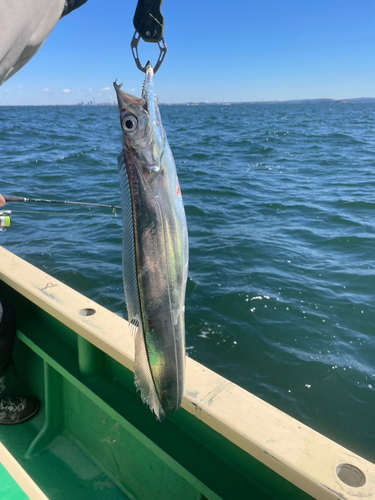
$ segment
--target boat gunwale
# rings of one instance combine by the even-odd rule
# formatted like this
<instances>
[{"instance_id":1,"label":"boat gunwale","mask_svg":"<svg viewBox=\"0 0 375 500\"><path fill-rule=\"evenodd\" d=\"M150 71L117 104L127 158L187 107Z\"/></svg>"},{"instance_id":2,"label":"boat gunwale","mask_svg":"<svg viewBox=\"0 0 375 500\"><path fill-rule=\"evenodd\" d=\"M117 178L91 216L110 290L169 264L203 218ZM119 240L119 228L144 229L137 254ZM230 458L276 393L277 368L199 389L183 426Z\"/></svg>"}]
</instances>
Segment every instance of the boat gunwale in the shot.
<instances>
[{"instance_id":1,"label":"boat gunwale","mask_svg":"<svg viewBox=\"0 0 375 500\"><path fill-rule=\"evenodd\" d=\"M7 449L1 442L0 445L0 462L27 496L31 500L48 500L48 498L37 485Z\"/></svg>"},{"instance_id":2,"label":"boat gunwale","mask_svg":"<svg viewBox=\"0 0 375 500\"><path fill-rule=\"evenodd\" d=\"M197 362L187 357L186 370L186 386L182 406L187 411L234 444L284 478L314 498L325 499L348 498L375 498L375 465L329 439ZM0 279L19 293L127 368L133 372L134 354L134 342L128 322L0 246ZM366 482L361 488L349 486L339 479L337 471L341 464L349 464L366 474Z\"/></svg>"}]
</instances>

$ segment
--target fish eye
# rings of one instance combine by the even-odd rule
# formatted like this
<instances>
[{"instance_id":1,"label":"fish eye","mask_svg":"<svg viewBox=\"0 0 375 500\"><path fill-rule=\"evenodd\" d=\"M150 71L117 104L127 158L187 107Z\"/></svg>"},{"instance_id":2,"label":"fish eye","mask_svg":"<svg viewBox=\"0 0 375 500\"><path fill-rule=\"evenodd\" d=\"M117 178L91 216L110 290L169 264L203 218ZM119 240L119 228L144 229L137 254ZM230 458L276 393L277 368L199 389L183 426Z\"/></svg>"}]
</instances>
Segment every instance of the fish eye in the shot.
<instances>
[{"instance_id":1,"label":"fish eye","mask_svg":"<svg viewBox=\"0 0 375 500\"><path fill-rule=\"evenodd\" d=\"M122 127L124 131L129 132L133 132L137 127L138 122L136 117L129 115L130 116L125 116L122 121Z\"/></svg>"}]
</instances>

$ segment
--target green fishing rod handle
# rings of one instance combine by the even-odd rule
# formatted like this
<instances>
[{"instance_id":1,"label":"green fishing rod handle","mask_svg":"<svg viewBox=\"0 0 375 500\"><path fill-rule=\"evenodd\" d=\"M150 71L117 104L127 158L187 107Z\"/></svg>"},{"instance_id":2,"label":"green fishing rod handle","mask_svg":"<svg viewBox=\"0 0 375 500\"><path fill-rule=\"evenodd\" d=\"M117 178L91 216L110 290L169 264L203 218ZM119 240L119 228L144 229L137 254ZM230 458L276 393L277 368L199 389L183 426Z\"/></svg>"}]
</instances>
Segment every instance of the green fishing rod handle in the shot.
<instances>
[{"instance_id":1,"label":"green fishing rod handle","mask_svg":"<svg viewBox=\"0 0 375 500\"><path fill-rule=\"evenodd\" d=\"M160 10L163 0L138 0L137 6L133 20L134 28L145 42L152 42L156 43L161 41L163 37L164 25L164 19Z\"/></svg>"}]
</instances>

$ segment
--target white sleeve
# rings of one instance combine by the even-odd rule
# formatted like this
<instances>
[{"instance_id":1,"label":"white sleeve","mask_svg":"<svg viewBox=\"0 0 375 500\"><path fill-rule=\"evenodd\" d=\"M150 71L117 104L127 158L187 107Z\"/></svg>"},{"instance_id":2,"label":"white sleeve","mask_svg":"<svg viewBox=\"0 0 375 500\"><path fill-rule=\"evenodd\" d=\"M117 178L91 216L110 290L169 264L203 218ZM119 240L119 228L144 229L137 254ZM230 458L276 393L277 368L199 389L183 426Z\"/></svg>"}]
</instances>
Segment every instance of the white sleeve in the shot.
<instances>
[{"instance_id":1,"label":"white sleeve","mask_svg":"<svg viewBox=\"0 0 375 500\"><path fill-rule=\"evenodd\" d=\"M65 0L0 0L0 86L28 62L39 49L60 18L64 10Z\"/></svg>"}]
</instances>

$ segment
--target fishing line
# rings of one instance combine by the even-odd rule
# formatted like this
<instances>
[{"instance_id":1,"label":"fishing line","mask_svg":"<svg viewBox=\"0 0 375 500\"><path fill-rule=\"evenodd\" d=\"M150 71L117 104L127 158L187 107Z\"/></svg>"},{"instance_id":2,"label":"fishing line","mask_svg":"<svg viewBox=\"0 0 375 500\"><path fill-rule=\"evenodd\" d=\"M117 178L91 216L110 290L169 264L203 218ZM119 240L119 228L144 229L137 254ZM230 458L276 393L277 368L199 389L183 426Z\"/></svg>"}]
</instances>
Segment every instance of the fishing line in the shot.
<instances>
[{"instance_id":1,"label":"fishing line","mask_svg":"<svg viewBox=\"0 0 375 500\"><path fill-rule=\"evenodd\" d=\"M65 204L83 206L91 206L105 208L111 208L114 214L116 209L121 209L121 206L114 205L108 204L104 204L84 202L80 202L65 200L53 200L47 199L29 198L17 196L7 195L2 195L6 202L31 202L42 203L61 204ZM30 187L26 187L17 183L9 181L5 181L0 179L0 183L21 187L24 189L30 189L42 193L43 191L39 189Z\"/></svg>"},{"instance_id":2,"label":"fishing line","mask_svg":"<svg viewBox=\"0 0 375 500\"><path fill-rule=\"evenodd\" d=\"M113 210L117 209L121 209L121 206L112 205L106 204L91 203L85 202L80 202L64 200L60 201L61 200L54 200L42 199L30 198L15 196L7 195L3 195L6 202L32 202L39 203L62 204L72 205L85 206L92 206L106 208L110 208Z\"/></svg>"},{"instance_id":3,"label":"fishing line","mask_svg":"<svg viewBox=\"0 0 375 500\"><path fill-rule=\"evenodd\" d=\"M99 219L99 221L103 221L103 217L98 215L93 212L89 213L67 212L45 211L37 209L33 211L11 210L4 211L0 211L0 232L3 232L11 226L11 222L13 222L11 219L10 214L14 214L17 215L21 214L33 217L35 219L41 221L46 218L36 217L39 215L48 215L46 216L54 215L63 216L66 221L70 216L76 218L88 217L94 219ZM113 209L112 214L115 219L119 221L115 209Z\"/></svg>"},{"instance_id":4,"label":"fishing line","mask_svg":"<svg viewBox=\"0 0 375 500\"><path fill-rule=\"evenodd\" d=\"M5 181L0 179L0 183L2 183L12 185L19 186L17 187L22 187L27 189L31 189L33 188L23 186L19 184L13 182L7 181Z\"/></svg>"},{"instance_id":5,"label":"fishing line","mask_svg":"<svg viewBox=\"0 0 375 500\"><path fill-rule=\"evenodd\" d=\"M42 193L43 191L39 189L34 187L26 186L13 182L9 181L5 181L0 179L0 184L6 184L15 186L19 187L23 189L31 190L35 191L40 192Z\"/></svg>"},{"instance_id":6,"label":"fishing line","mask_svg":"<svg viewBox=\"0 0 375 500\"><path fill-rule=\"evenodd\" d=\"M11 213L14 214L19 214L34 215L39 214L56 215L60 215L66 217L71 216L86 217L99 217L94 213L90 213L70 212L66 212L44 211L40 210L30 211L14 210L12 209ZM113 214L113 215L117 217L117 214Z\"/></svg>"},{"instance_id":7,"label":"fishing line","mask_svg":"<svg viewBox=\"0 0 375 500\"><path fill-rule=\"evenodd\" d=\"M111 208L113 216L117 217L116 208L121 210L121 206L97 203L79 202L67 200L55 200L31 198L22 197L10 195L3 195L4 200L7 202L19 202L23 203L27 202L35 203L56 204L60 204L78 206L88 207ZM97 215L93 213L83 213L57 212L52 210L48 211L44 211L37 209L33 212L29 211L21 211L17 210L12 212L27 215L43 214L52 215L50 214L61 215L65 217L69 215L76 217L77 216L81 217L83 215L91 217L97 217ZM11 220L9 215L12 211L7 211L7 215L5 217L5 211L0 212L0 231L2 232L6 230L10 225ZM7 181L0 181L6 183L15 184Z\"/></svg>"}]
</instances>

